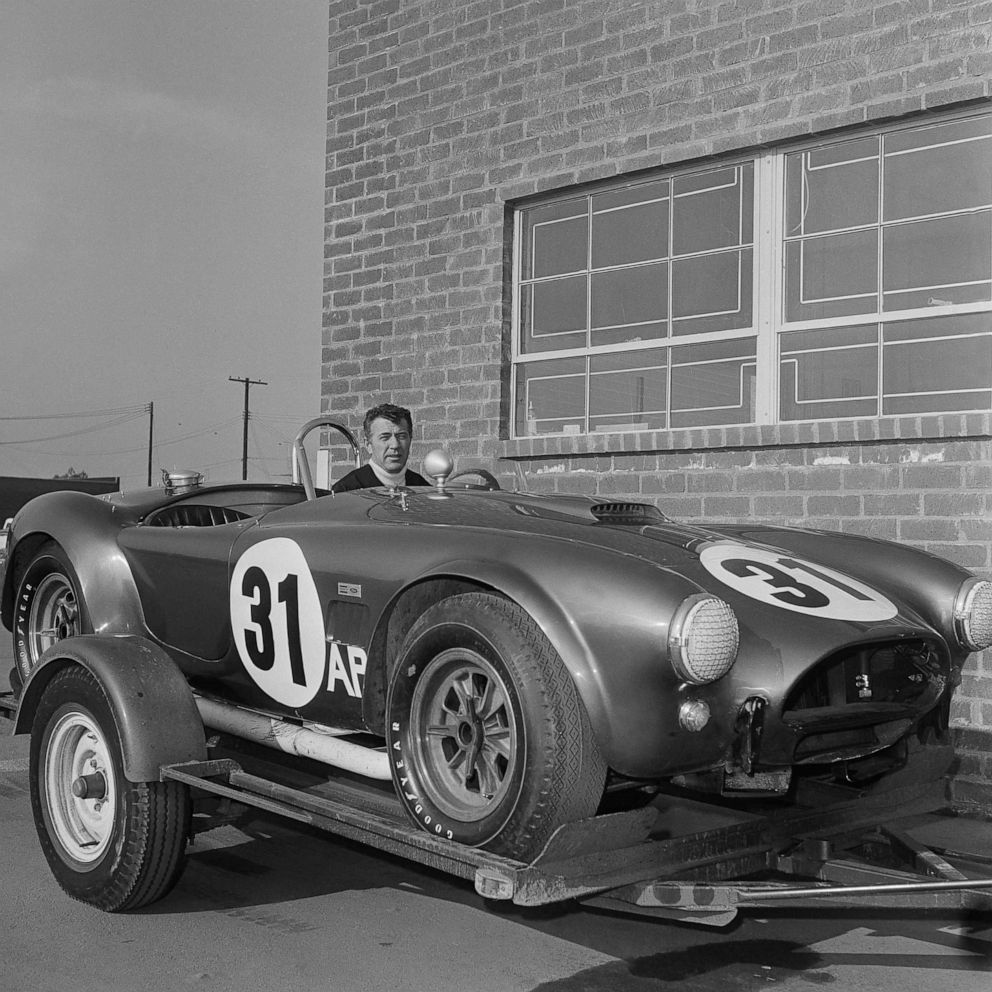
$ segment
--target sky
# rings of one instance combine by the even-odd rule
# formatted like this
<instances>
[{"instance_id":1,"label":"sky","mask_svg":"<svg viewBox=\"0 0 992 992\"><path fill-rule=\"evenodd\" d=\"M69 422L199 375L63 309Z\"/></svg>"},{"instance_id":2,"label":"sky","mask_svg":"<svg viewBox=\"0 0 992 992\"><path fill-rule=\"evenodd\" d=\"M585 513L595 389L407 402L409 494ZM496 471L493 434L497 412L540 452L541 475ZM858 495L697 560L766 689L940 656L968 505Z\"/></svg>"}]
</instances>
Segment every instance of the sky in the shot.
<instances>
[{"instance_id":1,"label":"sky","mask_svg":"<svg viewBox=\"0 0 992 992\"><path fill-rule=\"evenodd\" d=\"M322 0L1 0L0 5L0 475L49 477L72 470L94 476L120 476L123 489L147 484L150 428L154 483L163 468L196 469L210 481L241 478L244 386L228 377L264 380L249 389L249 480L285 480L293 436L302 423L319 413L328 4Z\"/></svg>"}]
</instances>

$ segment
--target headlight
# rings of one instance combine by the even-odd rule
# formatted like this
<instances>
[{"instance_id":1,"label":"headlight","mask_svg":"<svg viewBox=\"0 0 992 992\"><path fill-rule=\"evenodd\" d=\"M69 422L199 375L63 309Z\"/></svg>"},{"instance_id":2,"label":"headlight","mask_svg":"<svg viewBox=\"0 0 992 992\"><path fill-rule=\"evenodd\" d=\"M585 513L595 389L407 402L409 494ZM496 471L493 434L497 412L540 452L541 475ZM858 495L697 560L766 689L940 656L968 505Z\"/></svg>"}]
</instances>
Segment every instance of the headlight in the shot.
<instances>
[{"instance_id":1,"label":"headlight","mask_svg":"<svg viewBox=\"0 0 992 992\"><path fill-rule=\"evenodd\" d=\"M676 611L671 624L668 645L671 662L680 679L701 686L714 681L726 674L734 663L739 645L739 631L736 616L728 604L715 596L697 593L683 601Z\"/></svg>"},{"instance_id":2,"label":"headlight","mask_svg":"<svg viewBox=\"0 0 992 992\"><path fill-rule=\"evenodd\" d=\"M956 597L954 608L954 621L956 634L960 642L971 651L980 651L992 645L992 582L976 578L970 578L963 583Z\"/></svg>"}]
</instances>

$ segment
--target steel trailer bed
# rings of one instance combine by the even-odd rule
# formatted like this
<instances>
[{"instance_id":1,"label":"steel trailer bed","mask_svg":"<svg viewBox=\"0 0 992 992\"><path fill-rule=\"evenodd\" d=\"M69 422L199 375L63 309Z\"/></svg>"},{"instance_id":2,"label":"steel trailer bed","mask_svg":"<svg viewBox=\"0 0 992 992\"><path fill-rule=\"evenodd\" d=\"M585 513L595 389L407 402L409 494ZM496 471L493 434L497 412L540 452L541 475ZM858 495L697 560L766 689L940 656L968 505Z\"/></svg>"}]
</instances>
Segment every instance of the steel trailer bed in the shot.
<instances>
[{"instance_id":1,"label":"steel trailer bed","mask_svg":"<svg viewBox=\"0 0 992 992\"><path fill-rule=\"evenodd\" d=\"M849 785L813 778L800 781L791 800L709 801L675 790L659 793L648 803L561 826L534 861L523 863L437 837L411 826L389 785L373 783L295 758L292 764L276 753L224 735L210 737L211 760L162 766L159 777L190 785L196 800L195 832L200 832L236 818L246 807L282 816L473 882L479 896L527 907L571 900L613 911L719 926L731 923L741 909L785 904L806 906L866 904L875 907L954 908L992 912L992 824L960 817L965 850L931 847L914 836L938 823L946 837L949 816L947 773L954 754L948 745L917 746L905 768L871 785ZM13 694L0 694L0 717L17 711Z\"/></svg>"},{"instance_id":2,"label":"steel trailer bed","mask_svg":"<svg viewBox=\"0 0 992 992\"><path fill-rule=\"evenodd\" d=\"M992 824L987 824L985 850L943 852L915 839L914 830L949 822L946 773L954 754L949 746L918 746L906 768L872 785L858 786L812 780L801 782L792 801L704 801L676 790L658 794L645 806L601 814L560 828L533 862L523 863L438 838L412 826L390 792L344 775L330 778L322 766L310 781L298 768L282 769L279 762L237 741L234 752L224 750L230 739L214 745L222 755L211 761L163 767L161 777L182 782L203 793L291 818L473 882L480 896L530 907L571 900L616 911L715 925L729 924L740 909L786 903L808 905L869 903L873 906L952 907L992 911ZM962 828L985 825L960 817ZM976 837L984 831L962 830Z\"/></svg>"}]
</instances>

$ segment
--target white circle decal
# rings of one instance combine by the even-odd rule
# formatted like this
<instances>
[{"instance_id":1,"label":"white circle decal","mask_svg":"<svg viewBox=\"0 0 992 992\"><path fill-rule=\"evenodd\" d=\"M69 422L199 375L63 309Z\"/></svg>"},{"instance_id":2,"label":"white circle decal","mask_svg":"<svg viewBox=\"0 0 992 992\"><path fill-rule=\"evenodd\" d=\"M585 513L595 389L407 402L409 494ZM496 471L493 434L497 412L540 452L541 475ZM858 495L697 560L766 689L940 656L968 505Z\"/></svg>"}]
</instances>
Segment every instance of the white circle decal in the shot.
<instances>
[{"instance_id":1,"label":"white circle decal","mask_svg":"<svg viewBox=\"0 0 992 992\"><path fill-rule=\"evenodd\" d=\"M898 613L895 605L879 592L844 573L779 552L731 543L720 543L705 547L700 554L701 562L708 572L723 583L744 595L767 604L791 611L832 619L866 622L876 622L893 618Z\"/></svg>"},{"instance_id":2,"label":"white circle decal","mask_svg":"<svg viewBox=\"0 0 992 992\"><path fill-rule=\"evenodd\" d=\"M274 537L254 545L243 554L235 566L230 587L230 612L233 633L241 661L253 681L271 698L288 707L300 708L316 697L325 676L325 640L319 599L315 583L301 549L293 540Z\"/></svg>"}]
</instances>

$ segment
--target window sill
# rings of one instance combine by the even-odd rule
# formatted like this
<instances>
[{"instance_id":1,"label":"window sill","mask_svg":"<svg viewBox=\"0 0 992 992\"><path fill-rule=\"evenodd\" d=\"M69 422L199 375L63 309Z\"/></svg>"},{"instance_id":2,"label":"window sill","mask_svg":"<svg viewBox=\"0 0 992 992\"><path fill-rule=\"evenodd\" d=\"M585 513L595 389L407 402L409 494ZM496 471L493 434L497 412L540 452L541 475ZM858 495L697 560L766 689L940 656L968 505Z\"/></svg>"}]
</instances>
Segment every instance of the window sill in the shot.
<instances>
[{"instance_id":1,"label":"window sill","mask_svg":"<svg viewBox=\"0 0 992 992\"><path fill-rule=\"evenodd\" d=\"M856 444L959 440L992 438L992 412L851 420L700 428L662 431L580 435L553 435L503 439L498 456L504 460L519 461L566 456L578 457L620 453L677 452L756 448L811 447Z\"/></svg>"}]
</instances>

